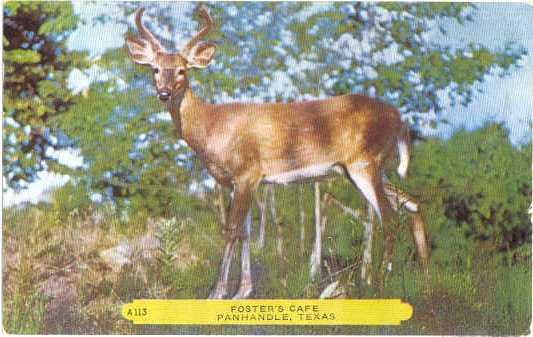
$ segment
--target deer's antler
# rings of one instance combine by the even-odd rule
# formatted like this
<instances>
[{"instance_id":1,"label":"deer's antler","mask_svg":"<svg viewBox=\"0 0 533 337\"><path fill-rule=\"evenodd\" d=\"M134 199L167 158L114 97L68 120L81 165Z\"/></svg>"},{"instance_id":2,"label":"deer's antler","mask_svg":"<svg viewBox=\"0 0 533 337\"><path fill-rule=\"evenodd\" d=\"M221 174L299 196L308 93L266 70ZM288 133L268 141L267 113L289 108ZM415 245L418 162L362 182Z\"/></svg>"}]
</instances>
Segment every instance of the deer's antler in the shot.
<instances>
[{"instance_id":1,"label":"deer's antler","mask_svg":"<svg viewBox=\"0 0 533 337\"><path fill-rule=\"evenodd\" d=\"M197 45L201 38L205 36L214 26L214 21L210 15L207 8L202 4L198 9L198 13L200 17L205 23L204 27L193 37L186 44L181 51L182 55L187 58L191 50Z\"/></svg>"},{"instance_id":2,"label":"deer's antler","mask_svg":"<svg viewBox=\"0 0 533 337\"><path fill-rule=\"evenodd\" d=\"M142 8L137 9L135 13L135 23L139 32L140 36L140 37L149 42L152 46L154 50L163 50L162 46L156 37L143 25L142 20L142 16L144 12L144 8L140 7Z\"/></svg>"}]
</instances>

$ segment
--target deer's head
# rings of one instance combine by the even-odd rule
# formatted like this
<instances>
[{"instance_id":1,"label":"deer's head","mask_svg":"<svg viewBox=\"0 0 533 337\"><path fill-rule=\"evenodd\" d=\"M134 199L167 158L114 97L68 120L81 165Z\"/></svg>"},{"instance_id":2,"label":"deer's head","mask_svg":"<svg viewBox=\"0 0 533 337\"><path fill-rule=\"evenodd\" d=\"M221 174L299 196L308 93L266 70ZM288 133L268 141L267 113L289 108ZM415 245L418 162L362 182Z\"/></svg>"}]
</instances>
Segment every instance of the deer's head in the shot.
<instances>
[{"instance_id":1,"label":"deer's head","mask_svg":"<svg viewBox=\"0 0 533 337\"><path fill-rule=\"evenodd\" d=\"M192 68L205 68L212 60L215 50L215 44L211 42L201 41L201 38L206 35L214 25L213 20L204 6L201 6L198 11L200 16L205 22L201 30L193 37L189 41L178 53L168 53L157 39L142 23L142 16L145 8L139 8L135 13L135 22L139 33L139 37L127 37L126 40L129 54L133 61L139 64L143 64L150 65L153 69L154 79L158 97L161 101L166 101L173 96L183 93L188 86L187 71Z\"/></svg>"}]
</instances>

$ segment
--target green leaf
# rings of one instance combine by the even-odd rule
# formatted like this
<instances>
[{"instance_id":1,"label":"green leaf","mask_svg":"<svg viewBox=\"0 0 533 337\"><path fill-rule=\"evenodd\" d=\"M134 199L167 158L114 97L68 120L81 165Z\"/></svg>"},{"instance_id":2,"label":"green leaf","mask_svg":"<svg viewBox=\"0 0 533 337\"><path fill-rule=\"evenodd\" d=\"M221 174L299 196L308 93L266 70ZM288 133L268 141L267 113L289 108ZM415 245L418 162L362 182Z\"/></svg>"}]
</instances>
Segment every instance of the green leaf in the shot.
<instances>
[{"instance_id":1,"label":"green leaf","mask_svg":"<svg viewBox=\"0 0 533 337\"><path fill-rule=\"evenodd\" d=\"M43 23L39 29L38 33L42 35L46 34L55 33L61 33L65 31L71 30L76 27L77 19L73 16L64 16L66 17L61 17L50 19Z\"/></svg>"},{"instance_id":2,"label":"green leaf","mask_svg":"<svg viewBox=\"0 0 533 337\"><path fill-rule=\"evenodd\" d=\"M4 4L4 8L8 10L9 12L9 16L11 16L15 14L20 6L21 6L21 3L16 1L6 1Z\"/></svg>"},{"instance_id":3,"label":"green leaf","mask_svg":"<svg viewBox=\"0 0 533 337\"><path fill-rule=\"evenodd\" d=\"M41 55L37 52L29 50L15 49L17 50L4 51L4 62L11 62L21 64L30 64L39 63L41 60Z\"/></svg>"}]
</instances>

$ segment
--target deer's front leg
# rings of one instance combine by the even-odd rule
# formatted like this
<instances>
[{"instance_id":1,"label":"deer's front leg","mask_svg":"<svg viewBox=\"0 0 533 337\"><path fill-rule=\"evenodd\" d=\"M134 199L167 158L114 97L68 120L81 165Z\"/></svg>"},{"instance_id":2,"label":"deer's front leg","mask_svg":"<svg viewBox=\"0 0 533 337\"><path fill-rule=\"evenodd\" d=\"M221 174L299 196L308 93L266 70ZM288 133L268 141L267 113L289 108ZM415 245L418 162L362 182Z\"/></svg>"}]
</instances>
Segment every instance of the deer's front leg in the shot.
<instances>
[{"instance_id":1,"label":"deer's front leg","mask_svg":"<svg viewBox=\"0 0 533 337\"><path fill-rule=\"evenodd\" d=\"M250 251L250 246L251 224L252 223L251 210L249 210L244 223L243 232L241 252L241 277L240 284L239 288L233 297L233 299L241 299L249 297L253 290L253 284L251 272Z\"/></svg>"},{"instance_id":2,"label":"deer's front leg","mask_svg":"<svg viewBox=\"0 0 533 337\"><path fill-rule=\"evenodd\" d=\"M227 294L227 286L229 273L234 252L237 241L242 235L242 225L250 208L251 193L248 187L249 186L235 185L233 199L230 207L228 219L224 231L225 240L226 242L221 262L217 281L209 296L210 299L219 299L224 298Z\"/></svg>"},{"instance_id":3,"label":"deer's front leg","mask_svg":"<svg viewBox=\"0 0 533 337\"><path fill-rule=\"evenodd\" d=\"M219 269L219 273L217 281L214 287L210 293L208 299L221 299L225 297L227 293L227 282L231 265L231 261L233 257L236 240L237 239L231 240L226 239L226 243L223 254L221 263Z\"/></svg>"}]
</instances>

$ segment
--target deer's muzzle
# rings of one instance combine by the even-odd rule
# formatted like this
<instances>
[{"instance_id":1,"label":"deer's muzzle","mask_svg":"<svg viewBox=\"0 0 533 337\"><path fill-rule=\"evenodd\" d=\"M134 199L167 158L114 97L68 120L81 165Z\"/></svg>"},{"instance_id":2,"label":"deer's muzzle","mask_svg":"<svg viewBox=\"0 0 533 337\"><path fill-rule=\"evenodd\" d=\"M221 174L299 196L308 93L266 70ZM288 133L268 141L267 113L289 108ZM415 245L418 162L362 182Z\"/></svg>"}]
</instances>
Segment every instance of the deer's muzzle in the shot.
<instances>
[{"instance_id":1,"label":"deer's muzzle","mask_svg":"<svg viewBox=\"0 0 533 337\"><path fill-rule=\"evenodd\" d=\"M166 101L170 98L171 94L170 91L166 90L162 90L158 92L158 97L161 101L165 102Z\"/></svg>"}]
</instances>

